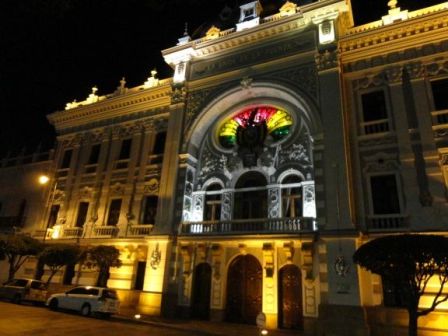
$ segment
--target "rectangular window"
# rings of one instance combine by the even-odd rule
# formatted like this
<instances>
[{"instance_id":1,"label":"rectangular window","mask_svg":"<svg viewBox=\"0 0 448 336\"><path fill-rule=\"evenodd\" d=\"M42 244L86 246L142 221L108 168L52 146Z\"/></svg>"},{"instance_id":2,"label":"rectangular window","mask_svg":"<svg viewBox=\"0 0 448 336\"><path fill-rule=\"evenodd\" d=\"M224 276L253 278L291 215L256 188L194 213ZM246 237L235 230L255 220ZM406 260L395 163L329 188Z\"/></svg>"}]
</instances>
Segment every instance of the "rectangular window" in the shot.
<instances>
[{"instance_id":1,"label":"rectangular window","mask_svg":"<svg viewBox=\"0 0 448 336\"><path fill-rule=\"evenodd\" d=\"M439 80L433 81L431 83L434 105L435 110L447 110L448 108L448 78L447 78Z\"/></svg>"},{"instance_id":2,"label":"rectangular window","mask_svg":"<svg viewBox=\"0 0 448 336\"><path fill-rule=\"evenodd\" d=\"M371 176L370 179L371 191L373 210L373 215L397 214L401 214L396 177L393 173L389 175Z\"/></svg>"},{"instance_id":3,"label":"rectangular window","mask_svg":"<svg viewBox=\"0 0 448 336\"><path fill-rule=\"evenodd\" d=\"M60 169L65 169L70 167L71 159L72 159L72 155L73 151L70 149L66 150L65 149L63 156L60 166Z\"/></svg>"},{"instance_id":4,"label":"rectangular window","mask_svg":"<svg viewBox=\"0 0 448 336\"><path fill-rule=\"evenodd\" d=\"M101 146L101 144L96 144L92 146L91 149L89 157L88 164L97 164L99 159L100 150Z\"/></svg>"},{"instance_id":5,"label":"rectangular window","mask_svg":"<svg viewBox=\"0 0 448 336\"><path fill-rule=\"evenodd\" d=\"M86 221L89 204L88 202L80 202L79 205L78 209L78 213L76 223L76 227L80 227L79 228L83 227Z\"/></svg>"},{"instance_id":6,"label":"rectangular window","mask_svg":"<svg viewBox=\"0 0 448 336\"><path fill-rule=\"evenodd\" d=\"M157 213L158 197L156 196L148 196L144 198L144 200L142 218L142 224L155 224L155 218Z\"/></svg>"},{"instance_id":7,"label":"rectangular window","mask_svg":"<svg viewBox=\"0 0 448 336\"><path fill-rule=\"evenodd\" d=\"M121 147L119 157L118 159L121 160L129 159L130 158L132 143L132 139L130 138L128 139L124 139L121 144Z\"/></svg>"},{"instance_id":8,"label":"rectangular window","mask_svg":"<svg viewBox=\"0 0 448 336\"><path fill-rule=\"evenodd\" d=\"M47 224L47 228L52 228L56 223L60 206L59 204L55 204L51 206L50 212Z\"/></svg>"},{"instance_id":9,"label":"rectangular window","mask_svg":"<svg viewBox=\"0 0 448 336\"><path fill-rule=\"evenodd\" d=\"M388 115L387 108L385 93L383 90L379 90L361 94L362 119L362 123L364 130L364 134L380 133L389 131Z\"/></svg>"},{"instance_id":10,"label":"rectangular window","mask_svg":"<svg viewBox=\"0 0 448 336\"><path fill-rule=\"evenodd\" d=\"M153 154L156 155L163 154L164 152L165 145L166 139L166 132L160 132L156 134L155 143L153 149Z\"/></svg>"},{"instance_id":11,"label":"rectangular window","mask_svg":"<svg viewBox=\"0 0 448 336\"><path fill-rule=\"evenodd\" d=\"M109 209L109 213L107 221L107 225L111 225L114 226L118 224L120 213L122 203L122 199L115 199L111 201Z\"/></svg>"}]
</instances>

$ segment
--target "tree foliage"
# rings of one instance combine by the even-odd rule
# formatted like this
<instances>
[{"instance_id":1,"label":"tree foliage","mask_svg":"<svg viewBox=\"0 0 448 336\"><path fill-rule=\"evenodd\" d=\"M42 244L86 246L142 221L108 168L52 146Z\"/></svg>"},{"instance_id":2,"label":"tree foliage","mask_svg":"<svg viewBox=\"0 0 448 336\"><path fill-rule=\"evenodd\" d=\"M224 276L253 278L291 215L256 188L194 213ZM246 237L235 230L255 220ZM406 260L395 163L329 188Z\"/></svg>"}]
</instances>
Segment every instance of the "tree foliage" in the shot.
<instances>
[{"instance_id":1,"label":"tree foliage","mask_svg":"<svg viewBox=\"0 0 448 336\"><path fill-rule=\"evenodd\" d=\"M68 265L77 263L81 256L81 250L77 245L61 244L55 245L49 245L43 250L39 256L40 261L44 264L47 265L50 270L50 274L47 280L47 286L51 281L51 280L58 271L63 267Z\"/></svg>"},{"instance_id":2,"label":"tree foliage","mask_svg":"<svg viewBox=\"0 0 448 336\"><path fill-rule=\"evenodd\" d=\"M405 296L405 304L409 314L409 335L417 335L417 325L418 317L426 315L435 310L438 305L448 300L448 293L444 292L444 287L448 281L448 238L435 235L411 235L407 234L382 237L371 241L361 246L355 253L353 257L354 262L373 273L378 274L383 278L399 284ZM440 286L434 296L432 304L425 308L419 308L420 297L425 294L429 281L434 277L438 278Z\"/></svg>"},{"instance_id":3,"label":"tree foliage","mask_svg":"<svg viewBox=\"0 0 448 336\"><path fill-rule=\"evenodd\" d=\"M13 279L15 274L26 261L30 256L34 256L38 255L41 251L43 247L42 243L35 239L27 235L23 234L13 234L8 236L4 239L0 241L0 259L5 259L9 262L8 280Z\"/></svg>"},{"instance_id":4,"label":"tree foliage","mask_svg":"<svg viewBox=\"0 0 448 336\"><path fill-rule=\"evenodd\" d=\"M119 250L113 246L98 245L88 250L87 254L87 258L85 264L90 267L96 267L99 271L99 275L97 281L96 286L103 287L107 287L107 282L109 278L110 272L109 274L110 267L121 267L122 263L119 258L120 254Z\"/></svg>"}]
</instances>

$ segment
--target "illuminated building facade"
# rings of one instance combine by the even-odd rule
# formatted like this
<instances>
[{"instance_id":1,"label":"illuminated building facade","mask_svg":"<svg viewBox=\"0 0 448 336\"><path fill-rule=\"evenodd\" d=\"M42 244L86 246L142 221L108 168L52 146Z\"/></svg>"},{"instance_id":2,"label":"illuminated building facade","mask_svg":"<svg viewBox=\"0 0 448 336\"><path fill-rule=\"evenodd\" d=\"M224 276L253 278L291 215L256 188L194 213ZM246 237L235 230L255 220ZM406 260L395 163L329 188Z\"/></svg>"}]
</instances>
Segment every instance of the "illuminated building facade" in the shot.
<instances>
[{"instance_id":1,"label":"illuminated building facade","mask_svg":"<svg viewBox=\"0 0 448 336\"><path fill-rule=\"evenodd\" d=\"M41 220L22 229L52 243L71 242L83 245L110 244L122 250L123 267L112 270L108 285L121 290L124 304L146 314L169 314L229 322L252 323L261 311L266 314L268 328L299 328L310 334L359 335L392 335L392 325L403 326L405 322L395 308L394 288L352 265L351 258L358 245L379 235L401 232L445 232L447 211L448 47L448 3L413 12L402 10L391 0L389 13L378 21L354 28L350 0L327 0L298 4L287 1L273 14L265 17L259 1L241 2L236 25L226 30L212 24L199 39L184 35L176 46L161 52L174 71L173 78L159 80L155 71L142 86L127 88L124 78L115 92L99 97L96 87L85 101L68 103L65 110L48 115L58 134L54 158L47 167L33 170L49 173L51 184L43 194L45 210ZM433 319L425 320L425 328L448 332L445 314L436 312ZM76 282L86 284L94 282L96 273L76 267ZM35 266L30 262L23 272L33 274ZM55 281L76 283L62 274ZM14 168L3 166L2 175Z\"/></svg>"}]
</instances>

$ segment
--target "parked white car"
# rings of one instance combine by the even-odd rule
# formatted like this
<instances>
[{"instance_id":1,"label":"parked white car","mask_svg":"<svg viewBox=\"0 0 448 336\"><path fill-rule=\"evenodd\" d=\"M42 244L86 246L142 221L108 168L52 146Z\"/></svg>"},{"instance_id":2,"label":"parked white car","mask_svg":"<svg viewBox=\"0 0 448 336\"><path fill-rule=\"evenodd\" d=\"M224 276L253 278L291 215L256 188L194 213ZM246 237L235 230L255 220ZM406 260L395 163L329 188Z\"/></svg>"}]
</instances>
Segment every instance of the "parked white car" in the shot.
<instances>
[{"instance_id":1,"label":"parked white car","mask_svg":"<svg viewBox=\"0 0 448 336\"><path fill-rule=\"evenodd\" d=\"M54 310L61 309L65 309L79 311L81 315L86 316L93 314L98 314L108 318L110 315L118 313L119 309L119 300L115 290L107 288L87 286L79 286L81 287L76 287L64 293L52 294L47 301L46 304L49 308Z\"/></svg>"}]
</instances>

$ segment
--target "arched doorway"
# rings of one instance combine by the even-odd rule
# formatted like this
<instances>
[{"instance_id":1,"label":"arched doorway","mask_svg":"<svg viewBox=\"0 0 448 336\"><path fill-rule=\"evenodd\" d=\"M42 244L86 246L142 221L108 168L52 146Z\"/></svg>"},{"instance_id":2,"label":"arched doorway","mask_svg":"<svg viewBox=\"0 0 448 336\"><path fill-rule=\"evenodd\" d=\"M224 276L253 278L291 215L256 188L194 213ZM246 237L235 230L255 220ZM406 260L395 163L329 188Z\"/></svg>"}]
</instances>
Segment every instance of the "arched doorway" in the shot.
<instances>
[{"instance_id":1,"label":"arched doorway","mask_svg":"<svg viewBox=\"0 0 448 336\"><path fill-rule=\"evenodd\" d=\"M279 316L279 328L299 329L303 329L303 319L302 296L302 281L300 269L294 265L286 265L279 272L278 290Z\"/></svg>"},{"instance_id":2,"label":"arched doorway","mask_svg":"<svg viewBox=\"0 0 448 336\"><path fill-rule=\"evenodd\" d=\"M202 263L196 266L193 279L193 291L191 309L191 313L192 317L200 319L208 320L210 313L210 306L211 284L211 277L212 271L210 265L206 263Z\"/></svg>"},{"instance_id":3,"label":"arched doorway","mask_svg":"<svg viewBox=\"0 0 448 336\"><path fill-rule=\"evenodd\" d=\"M256 317L262 310L262 268L256 257L249 255L239 256L233 260L229 267L227 279L227 292L226 315L227 321L240 323L255 324Z\"/></svg>"}]
</instances>

